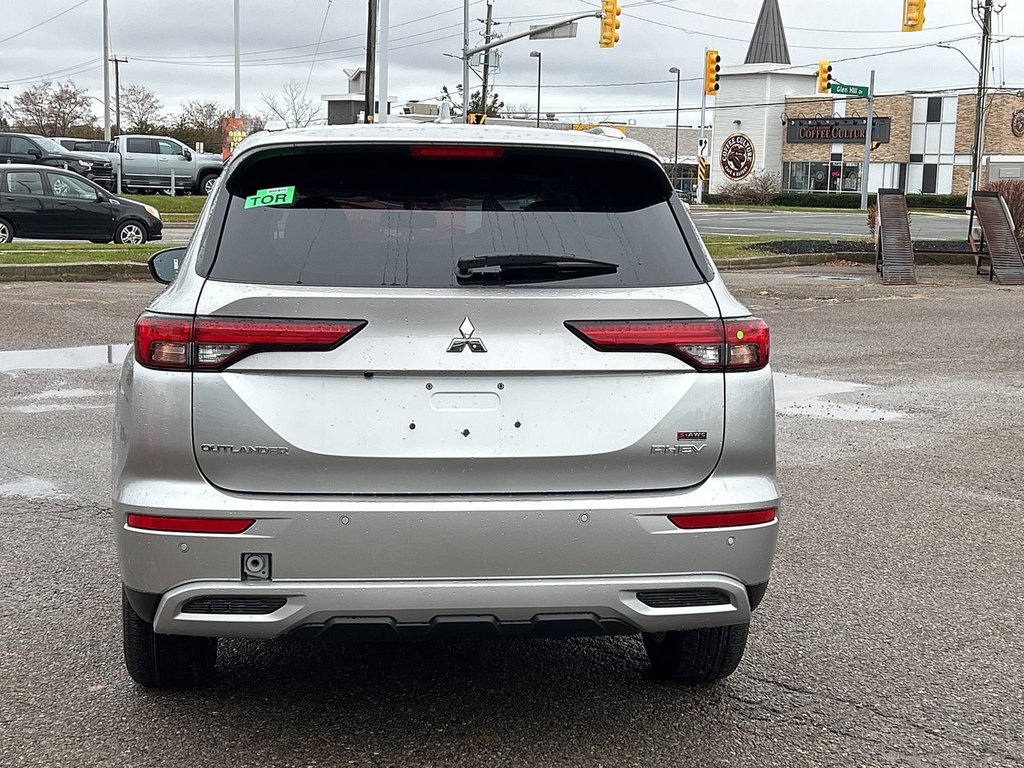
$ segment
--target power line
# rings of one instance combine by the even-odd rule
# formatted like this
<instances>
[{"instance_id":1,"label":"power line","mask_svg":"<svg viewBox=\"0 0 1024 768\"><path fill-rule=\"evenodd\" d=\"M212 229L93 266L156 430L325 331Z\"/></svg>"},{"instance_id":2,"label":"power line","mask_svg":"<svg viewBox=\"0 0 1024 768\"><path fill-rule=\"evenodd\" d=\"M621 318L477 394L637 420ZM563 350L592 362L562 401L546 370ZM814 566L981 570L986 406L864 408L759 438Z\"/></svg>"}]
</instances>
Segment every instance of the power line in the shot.
<instances>
[{"instance_id":1,"label":"power line","mask_svg":"<svg viewBox=\"0 0 1024 768\"><path fill-rule=\"evenodd\" d=\"M310 66L303 92L303 99L308 91L309 84L320 48L320 44L327 21L328 16L331 8L332 0L327 0L327 4L322 24Z\"/></svg>"},{"instance_id":2,"label":"power line","mask_svg":"<svg viewBox=\"0 0 1024 768\"><path fill-rule=\"evenodd\" d=\"M68 13L90 2L90 0L83 0L70 7L36 24L0 40L0 44L4 43L26 33L34 30L50 22L55 20Z\"/></svg>"}]
</instances>

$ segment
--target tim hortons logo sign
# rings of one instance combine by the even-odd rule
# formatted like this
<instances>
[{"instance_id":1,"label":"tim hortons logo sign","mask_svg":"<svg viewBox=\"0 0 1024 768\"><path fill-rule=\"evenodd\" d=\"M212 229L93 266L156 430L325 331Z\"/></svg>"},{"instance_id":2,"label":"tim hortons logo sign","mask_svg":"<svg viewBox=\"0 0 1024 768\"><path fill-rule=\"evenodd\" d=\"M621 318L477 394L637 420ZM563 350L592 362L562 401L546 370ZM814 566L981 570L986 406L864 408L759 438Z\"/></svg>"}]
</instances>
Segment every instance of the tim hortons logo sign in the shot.
<instances>
[{"instance_id":1,"label":"tim hortons logo sign","mask_svg":"<svg viewBox=\"0 0 1024 768\"><path fill-rule=\"evenodd\" d=\"M1011 129L1014 136L1018 138L1024 138L1024 108L1023 108L1014 112L1011 119Z\"/></svg>"},{"instance_id":2,"label":"tim hortons logo sign","mask_svg":"<svg viewBox=\"0 0 1024 768\"><path fill-rule=\"evenodd\" d=\"M744 179L753 169L755 157L755 150L750 138L743 134L734 134L725 139L721 148L720 162L723 172L730 180L737 181Z\"/></svg>"}]
</instances>

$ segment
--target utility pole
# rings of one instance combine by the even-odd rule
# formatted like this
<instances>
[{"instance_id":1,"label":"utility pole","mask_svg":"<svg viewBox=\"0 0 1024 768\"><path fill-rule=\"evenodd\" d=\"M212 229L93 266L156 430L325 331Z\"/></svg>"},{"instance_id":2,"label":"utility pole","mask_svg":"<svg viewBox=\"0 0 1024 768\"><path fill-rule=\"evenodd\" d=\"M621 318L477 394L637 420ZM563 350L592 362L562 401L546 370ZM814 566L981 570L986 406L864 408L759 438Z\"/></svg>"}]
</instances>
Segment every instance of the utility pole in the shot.
<instances>
[{"instance_id":1,"label":"utility pole","mask_svg":"<svg viewBox=\"0 0 1024 768\"><path fill-rule=\"evenodd\" d=\"M866 211L868 207L868 183L873 132L875 71L871 69L867 103L866 132L864 155L861 177L861 194L860 209Z\"/></svg>"},{"instance_id":2,"label":"utility pole","mask_svg":"<svg viewBox=\"0 0 1024 768\"><path fill-rule=\"evenodd\" d=\"M4 130L5 125L3 116L2 99L0 99L0 130ZM9 90L10 87L6 85L0 86L0 90Z\"/></svg>"},{"instance_id":3,"label":"utility pole","mask_svg":"<svg viewBox=\"0 0 1024 768\"><path fill-rule=\"evenodd\" d=\"M980 13L982 17L978 20L982 30L981 59L979 71L979 80L976 101L976 117L972 157L972 166L967 203L968 207L973 206L973 194L980 185L980 174L984 140L984 127L989 65L991 50L991 43L993 0L972 0L975 4L973 9L976 14Z\"/></svg>"},{"instance_id":4,"label":"utility pole","mask_svg":"<svg viewBox=\"0 0 1024 768\"><path fill-rule=\"evenodd\" d=\"M102 27L103 63L104 109L104 140L109 142L111 138L110 90L109 65L110 54L109 47L109 23L108 0L102 0Z\"/></svg>"},{"instance_id":5,"label":"utility pole","mask_svg":"<svg viewBox=\"0 0 1024 768\"><path fill-rule=\"evenodd\" d=\"M469 64L469 38L470 16L470 0L464 0L464 9L463 30L464 44L462 54L463 69L462 84L463 106L462 123L467 123L468 119L468 100L469 78L470 67Z\"/></svg>"},{"instance_id":6,"label":"utility pole","mask_svg":"<svg viewBox=\"0 0 1024 768\"><path fill-rule=\"evenodd\" d=\"M375 97L374 88L376 64L377 29L378 7L378 0L369 0L368 22L366 42L365 91L365 104L364 123L374 123Z\"/></svg>"},{"instance_id":7,"label":"utility pole","mask_svg":"<svg viewBox=\"0 0 1024 768\"><path fill-rule=\"evenodd\" d=\"M389 52L390 0L380 0L380 22L379 41L378 46L380 99L382 103L380 107L380 123L388 123L389 102L388 98L389 78Z\"/></svg>"},{"instance_id":8,"label":"utility pole","mask_svg":"<svg viewBox=\"0 0 1024 768\"><path fill-rule=\"evenodd\" d=\"M121 115L120 108L119 64L128 62L127 58L122 59L115 56L110 61L114 64L115 72L115 133L120 136L121 130L120 119Z\"/></svg>"},{"instance_id":9,"label":"utility pole","mask_svg":"<svg viewBox=\"0 0 1024 768\"><path fill-rule=\"evenodd\" d=\"M233 115L236 119L241 115L240 96L240 0L234 0L234 106Z\"/></svg>"},{"instance_id":10,"label":"utility pole","mask_svg":"<svg viewBox=\"0 0 1024 768\"><path fill-rule=\"evenodd\" d=\"M484 51L482 82L481 101L481 112L486 116L487 110L488 85L490 66L490 60L491 50ZM484 36L485 44L491 44L493 0L488 0L485 24L485 34ZM468 94L464 94L465 101L468 109Z\"/></svg>"}]
</instances>

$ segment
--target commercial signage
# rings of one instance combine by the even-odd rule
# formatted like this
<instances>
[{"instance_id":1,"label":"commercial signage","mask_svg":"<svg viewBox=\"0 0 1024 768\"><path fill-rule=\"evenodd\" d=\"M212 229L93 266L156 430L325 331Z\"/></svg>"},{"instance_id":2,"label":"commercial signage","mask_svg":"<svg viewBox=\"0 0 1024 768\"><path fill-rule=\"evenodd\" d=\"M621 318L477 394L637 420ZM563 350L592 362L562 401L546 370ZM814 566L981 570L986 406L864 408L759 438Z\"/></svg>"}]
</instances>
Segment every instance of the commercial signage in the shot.
<instances>
[{"instance_id":1,"label":"commercial signage","mask_svg":"<svg viewBox=\"0 0 1024 768\"><path fill-rule=\"evenodd\" d=\"M865 117L855 118L792 118L787 121L787 143L793 144L802 143L864 143L866 138L866 129L867 121ZM886 143L890 141L891 117L874 117L872 121L872 141Z\"/></svg>"},{"instance_id":2,"label":"commercial signage","mask_svg":"<svg viewBox=\"0 0 1024 768\"><path fill-rule=\"evenodd\" d=\"M755 150L752 142L746 134L737 133L729 136L723 143L720 155L720 165L726 177L733 181L740 181L750 174L753 168L755 159Z\"/></svg>"}]
</instances>

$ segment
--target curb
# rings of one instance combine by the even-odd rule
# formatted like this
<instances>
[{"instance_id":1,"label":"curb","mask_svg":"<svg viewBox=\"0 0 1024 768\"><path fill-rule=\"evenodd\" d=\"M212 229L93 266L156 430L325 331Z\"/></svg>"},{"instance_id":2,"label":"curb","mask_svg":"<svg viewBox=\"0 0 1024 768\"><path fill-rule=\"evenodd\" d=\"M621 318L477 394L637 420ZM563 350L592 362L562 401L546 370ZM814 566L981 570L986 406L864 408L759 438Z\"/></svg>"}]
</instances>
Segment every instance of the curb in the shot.
<instances>
[{"instance_id":1,"label":"curb","mask_svg":"<svg viewBox=\"0 0 1024 768\"><path fill-rule=\"evenodd\" d=\"M147 263L131 262L68 262L68 263L0 265L0 282L31 282L35 281L66 282L119 281L145 279L152 279Z\"/></svg>"},{"instance_id":2,"label":"curb","mask_svg":"<svg viewBox=\"0 0 1024 768\"><path fill-rule=\"evenodd\" d=\"M715 260L716 267L722 271L760 269L779 267L814 266L838 260L845 260L873 266L875 262L874 253L837 251L829 253L797 254L782 254L766 256L742 257ZM939 264L950 265L975 265L974 254L967 252L961 253L917 251L915 257L916 266L926 266Z\"/></svg>"}]
</instances>

